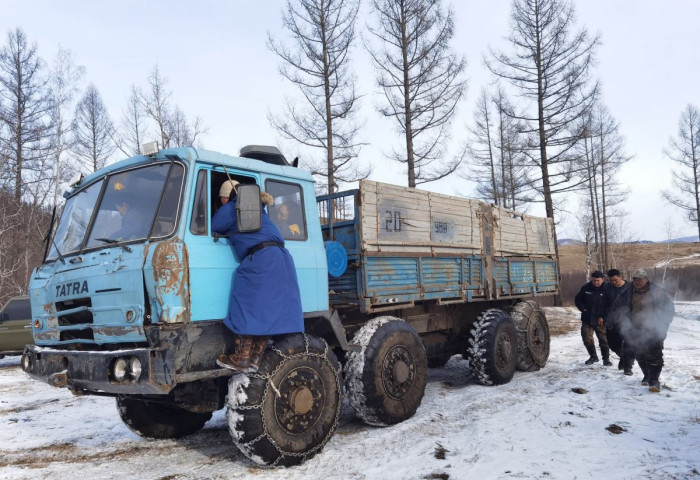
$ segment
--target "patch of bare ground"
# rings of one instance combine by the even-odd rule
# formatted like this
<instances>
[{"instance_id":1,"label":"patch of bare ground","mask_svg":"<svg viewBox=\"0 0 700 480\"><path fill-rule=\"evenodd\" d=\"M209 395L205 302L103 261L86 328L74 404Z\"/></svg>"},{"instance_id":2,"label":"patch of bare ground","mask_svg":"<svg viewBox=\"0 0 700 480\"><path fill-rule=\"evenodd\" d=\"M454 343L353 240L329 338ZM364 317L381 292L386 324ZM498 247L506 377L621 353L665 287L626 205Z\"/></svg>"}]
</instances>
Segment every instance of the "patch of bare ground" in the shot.
<instances>
[{"instance_id":1,"label":"patch of bare ground","mask_svg":"<svg viewBox=\"0 0 700 480\"><path fill-rule=\"evenodd\" d=\"M565 335L580 328L580 315L576 309L560 307L542 307L547 318L548 323L551 336Z\"/></svg>"}]
</instances>

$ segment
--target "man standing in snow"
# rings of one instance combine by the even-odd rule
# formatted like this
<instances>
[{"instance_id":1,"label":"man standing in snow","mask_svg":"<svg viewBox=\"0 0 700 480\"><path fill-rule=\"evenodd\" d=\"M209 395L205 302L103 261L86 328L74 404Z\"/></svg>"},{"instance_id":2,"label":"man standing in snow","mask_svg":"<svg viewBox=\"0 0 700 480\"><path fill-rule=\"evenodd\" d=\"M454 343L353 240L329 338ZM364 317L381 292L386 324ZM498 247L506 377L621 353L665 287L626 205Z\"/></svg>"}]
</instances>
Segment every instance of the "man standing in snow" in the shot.
<instances>
[{"instance_id":1,"label":"man standing in snow","mask_svg":"<svg viewBox=\"0 0 700 480\"><path fill-rule=\"evenodd\" d=\"M616 269L610 269L607 273L610 282L605 284L606 296L606 307L607 313L606 317L607 339L610 349L617 354L620 358L618 365L618 369L623 370L625 375L632 375L632 367L634 363L634 357L631 352L625 353L625 341L621 334L619 317L621 311L626 313L629 309L620 304L620 298L629 300L630 296L626 292L633 287L630 282L625 281L620 271Z\"/></svg>"},{"instance_id":2,"label":"man standing in snow","mask_svg":"<svg viewBox=\"0 0 700 480\"><path fill-rule=\"evenodd\" d=\"M584 364L589 365L599 361L596 351L593 337L594 333L597 337L603 360L604 366L611 366L612 364L609 359L609 349L606 336L605 317L606 313L605 290L603 287L604 277L603 272L596 271L591 274L591 280L582 287L575 298L575 303L577 307L581 312L581 322L582 320L581 333L583 342L590 356Z\"/></svg>"},{"instance_id":3,"label":"man standing in snow","mask_svg":"<svg viewBox=\"0 0 700 480\"><path fill-rule=\"evenodd\" d=\"M649 390L653 392L660 392L660 386L659 378L663 365L663 354L664 342L675 311L673 303L670 297L663 288L657 286L649 281L646 270L638 269L633 272L633 286L626 295L620 297L620 305L626 306L626 314L620 316L620 322L621 334L625 340L626 346L634 355L643 373L642 385L649 385Z\"/></svg>"}]
</instances>

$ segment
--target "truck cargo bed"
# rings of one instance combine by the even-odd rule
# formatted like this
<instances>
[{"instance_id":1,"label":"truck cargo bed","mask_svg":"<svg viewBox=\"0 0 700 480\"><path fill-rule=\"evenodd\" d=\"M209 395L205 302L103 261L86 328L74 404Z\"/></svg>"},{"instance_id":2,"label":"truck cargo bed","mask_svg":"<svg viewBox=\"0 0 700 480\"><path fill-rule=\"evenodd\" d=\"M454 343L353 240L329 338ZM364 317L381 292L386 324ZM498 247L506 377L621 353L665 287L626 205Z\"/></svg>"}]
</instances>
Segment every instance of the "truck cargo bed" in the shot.
<instances>
[{"instance_id":1,"label":"truck cargo bed","mask_svg":"<svg viewBox=\"0 0 700 480\"><path fill-rule=\"evenodd\" d=\"M329 279L331 305L335 308L359 307L364 312L391 310L426 301L434 301L440 304L489 300L508 297L554 294L558 292L558 271L554 250L551 220L519 214L474 200L363 180L357 190L318 197L324 240L337 241L344 246L348 255L348 268L341 277Z\"/></svg>"}]
</instances>

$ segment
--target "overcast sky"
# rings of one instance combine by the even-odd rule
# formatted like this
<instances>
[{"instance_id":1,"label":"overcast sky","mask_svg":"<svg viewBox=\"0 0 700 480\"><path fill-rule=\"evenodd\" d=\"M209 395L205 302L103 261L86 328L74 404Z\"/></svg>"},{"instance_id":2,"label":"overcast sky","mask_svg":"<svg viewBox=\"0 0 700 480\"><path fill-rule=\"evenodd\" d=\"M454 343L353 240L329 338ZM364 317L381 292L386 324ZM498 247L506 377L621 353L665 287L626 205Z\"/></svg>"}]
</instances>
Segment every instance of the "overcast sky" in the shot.
<instances>
[{"instance_id":1,"label":"overcast sky","mask_svg":"<svg viewBox=\"0 0 700 480\"><path fill-rule=\"evenodd\" d=\"M37 42L40 56L51 65L60 46L73 52L76 63L86 68L86 81L96 84L115 124L120 120L132 84L143 87L155 64L169 81L174 101L189 117L202 116L209 130L202 141L205 148L235 155L246 143L279 145L289 159L299 154L295 146L281 141L267 121L268 112L279 113L285 98L295 93L277 72L278 58L266 48L267 32L280 39L283 0L109 1L0 0L4 30L0 43L5 46L7 30L21 27L31 42ZM698 231L681 213L661 200L660 189L669 188L671 162L663 157L663 150L677 133L680 114L688 103L700 106L700 68L697 61L697 28L700 15L700 1L694 0L581 0L575 1L577 24L602 37L595 74L601 79L604 102L620 124L628 153L635 158L621 171L620 180L632 191L624 207L628 214L628 237L636 239L665 240L670 219L675 236L693 235ZM502 47L509 29L511 1L501 0L454 1L456 32L452 47L468 61L466 72L469 87L453 124L452 151L456 151L472 118L473 106L482 86L491 81L481 60L489 46ZM373 165L372 179L406 185L404 166L386 160L385 155L400 139L390 121L379 117L374 106L382 99L377 93L372 65L358 44L353 60L363 98L359 117L364 123L360 138L369 144L361 151L360 162ZM474 185L456 176L420 187L449 194L472 195ZM572 213L563 214L558 237L582 237L576 225L577 205L575 197L569 195L563 207ZM366 20L364 4L358 31L362 30ZM530 213L542 214L544 210L535 206Z\"/></svg>"}]
</instances>

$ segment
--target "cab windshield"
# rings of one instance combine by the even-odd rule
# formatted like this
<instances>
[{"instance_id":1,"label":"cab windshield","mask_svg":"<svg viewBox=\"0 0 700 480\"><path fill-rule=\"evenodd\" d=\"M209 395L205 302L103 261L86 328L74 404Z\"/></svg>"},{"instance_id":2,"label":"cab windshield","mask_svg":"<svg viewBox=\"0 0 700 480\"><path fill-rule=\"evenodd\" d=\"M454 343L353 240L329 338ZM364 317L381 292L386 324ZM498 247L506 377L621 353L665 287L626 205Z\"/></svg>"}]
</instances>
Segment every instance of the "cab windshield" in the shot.
<instances>
[{"instance_id":1,"label":"cab windshield","mask_svg":"<svg viewBox=\"0 0 700 480\"><path fill-rule=\"evenodd\" d=\"M55 260L59 255L67 255L86 249L98 248L102 246L168 236L174 232L179 208L184 169L182 165L170 162L110 174L85 188L68 198L60 221L56 229L47 260Z\"/></svg>"}]
</instances>

